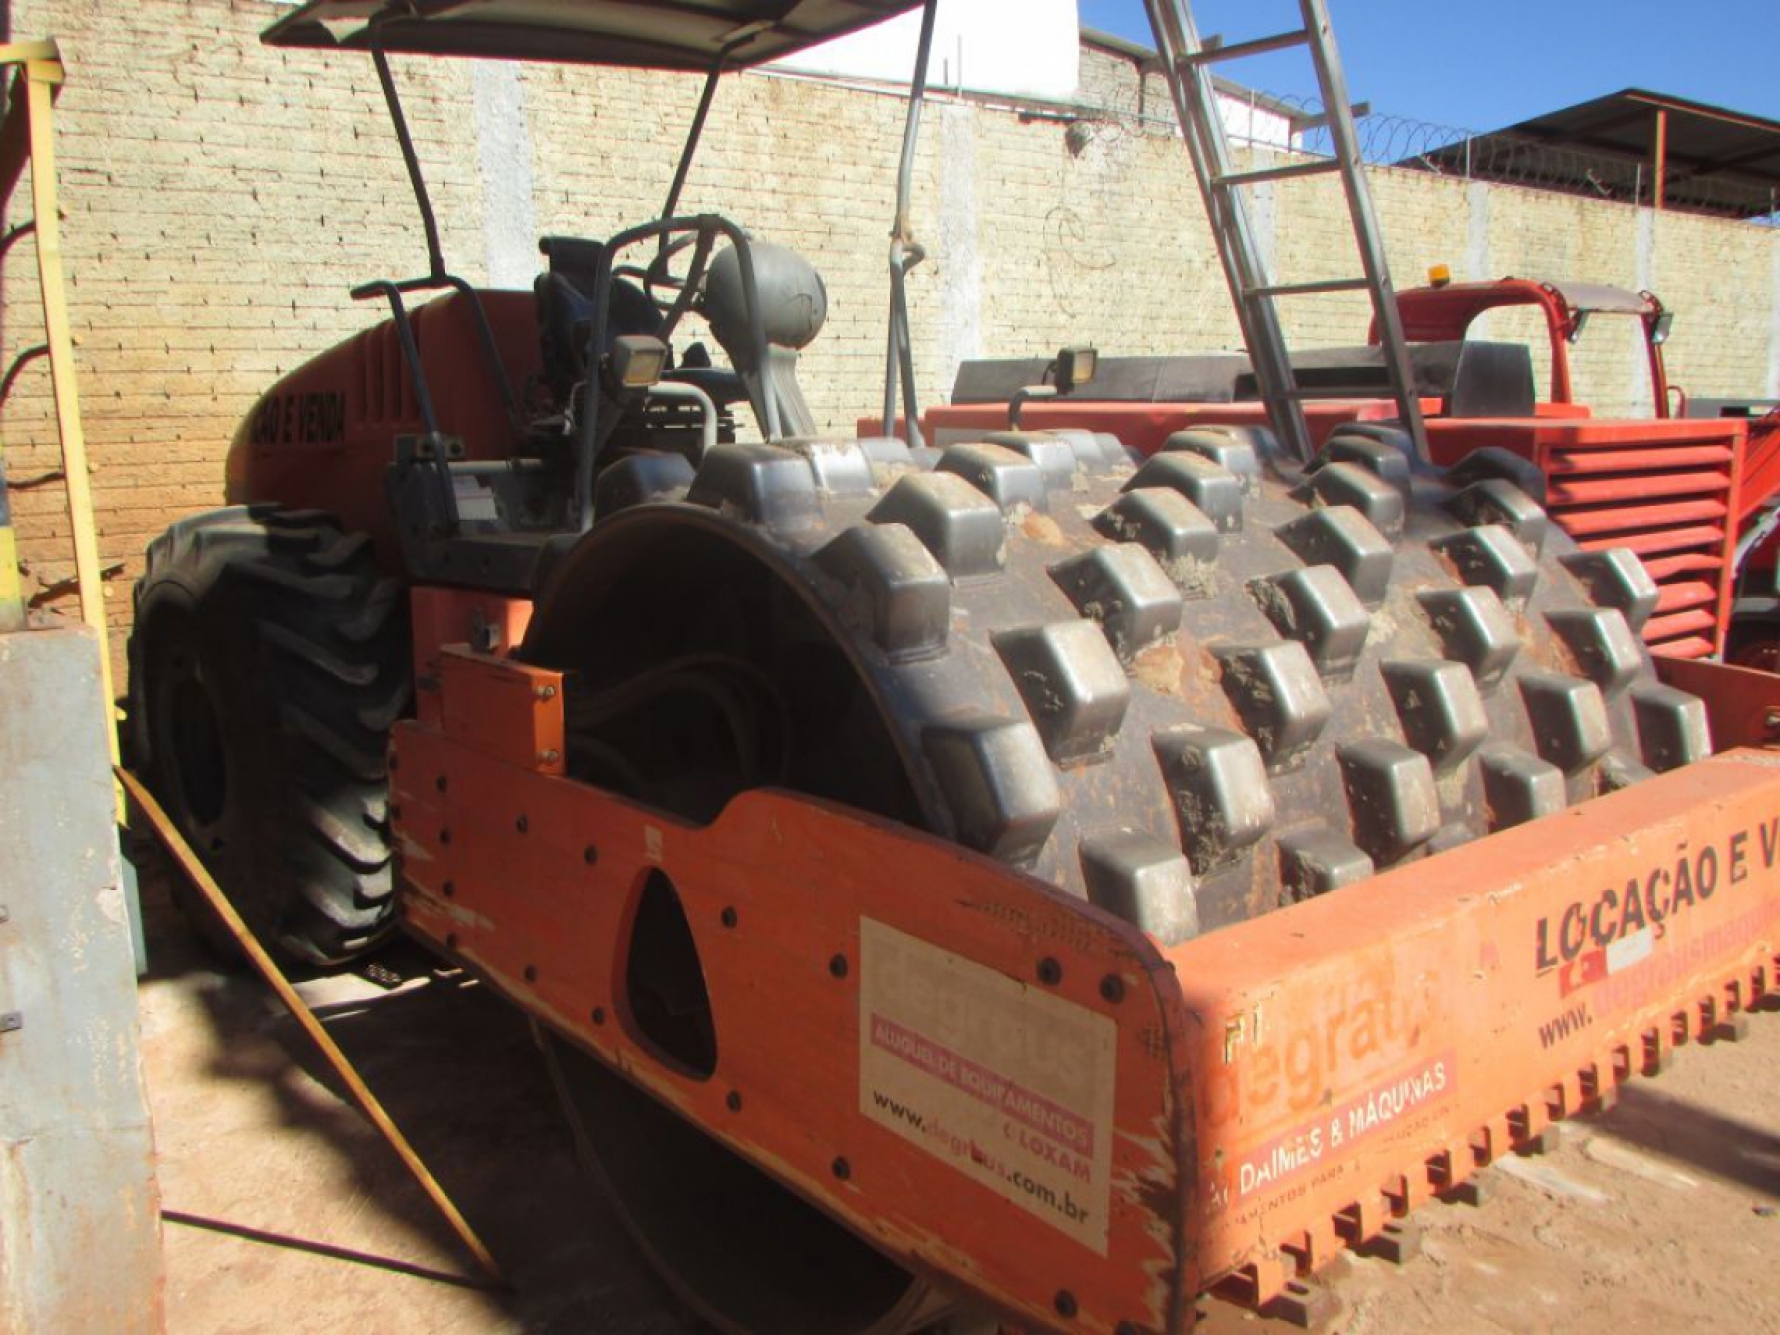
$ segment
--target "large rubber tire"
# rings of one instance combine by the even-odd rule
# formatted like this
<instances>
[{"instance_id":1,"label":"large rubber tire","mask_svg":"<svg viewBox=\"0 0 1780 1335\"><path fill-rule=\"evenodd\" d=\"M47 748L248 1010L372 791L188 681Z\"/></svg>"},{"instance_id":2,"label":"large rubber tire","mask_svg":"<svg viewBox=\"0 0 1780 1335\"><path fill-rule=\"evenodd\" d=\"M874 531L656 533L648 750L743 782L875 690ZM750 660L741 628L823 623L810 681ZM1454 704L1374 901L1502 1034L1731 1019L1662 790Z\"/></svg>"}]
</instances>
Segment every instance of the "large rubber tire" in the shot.
<instances>
[{"instance_id":1,"label":"large rubber tire","mask_svg":"<svg viewBox=\"0 0 1780 1335\"><path fill-rule=\"evenodd\" d=\"M287 960L324 967L342 964L374 947L392 928L394 903L386 779L386 734L409 705L411 682L406 604L398 583L379 575L367 536L346 534L326 514L235 507L182 520L151 544L136 595L135 627L130 642L130 716L136 763L150 786L259 940ZM182 900L200 933L226 955L238 953L220 923L187 893Z\"/></svg>"},{"instance_id":2,"label":"large rubber tire","mask_svg":"<svg viewBox=\"0 0 1780 1335\"><path fill-rule=\"evenodd\" d=\"M524 655L568 672L571 774L702 821L750 785L781 786L924 827L1088 898L1168 944L1323 893L1704 756L1708 746L1701 702L1657 683L1636 629L1655 606L1656 589L1630 552L1580 552L1542 512L1543 480L1514 457L1486 450L1446 475L1418 465L1399 434L1355 423L1307 467L1279 456L1264 433L1223 429L1182 433L1157 457L1135 462L1115 440L1079 432L1014 436L914 455L893 443L721 447L664 500L648 459L623 460L601 491L621 499L558 568L536 611ZM726 1271L647 1222L694 1169L672 1112L639 1098L622 1132L569 1106L609 1190L670 1282L720 1308ZM730 1251L791 1283L773 1232L741 1229ZM734 1307L720 1321L726 1330L769 1330ZM783 1189L749 1168L762 1207ZM719 1037L730 1018L716 1013L703 1028ZM818 1297L822 1272L801 1275Z\"/></svg>"}]
</instances>

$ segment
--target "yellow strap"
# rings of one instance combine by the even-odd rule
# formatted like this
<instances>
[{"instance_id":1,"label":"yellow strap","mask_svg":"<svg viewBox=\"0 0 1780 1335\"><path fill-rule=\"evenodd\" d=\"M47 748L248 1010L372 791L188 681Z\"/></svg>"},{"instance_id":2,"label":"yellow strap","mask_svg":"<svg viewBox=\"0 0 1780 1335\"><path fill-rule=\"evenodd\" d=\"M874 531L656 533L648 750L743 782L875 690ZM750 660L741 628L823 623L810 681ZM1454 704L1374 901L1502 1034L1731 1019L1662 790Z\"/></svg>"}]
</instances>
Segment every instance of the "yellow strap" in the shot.
<instances>
[{"instance_id":1,"label":"yellow strap","mask_svg":"<svg viewBox=\"0 0 1780 1335\"><path fill-rule=\"evenodd\" d=\"M494 1284L504 1286L505 1280L497 1263L339 1048L221 892L219 886L153 796L135 775L119 766L113 770L169 853L337 1074L371 1122L384 1137Z\"/></svg>"}]
</instances>

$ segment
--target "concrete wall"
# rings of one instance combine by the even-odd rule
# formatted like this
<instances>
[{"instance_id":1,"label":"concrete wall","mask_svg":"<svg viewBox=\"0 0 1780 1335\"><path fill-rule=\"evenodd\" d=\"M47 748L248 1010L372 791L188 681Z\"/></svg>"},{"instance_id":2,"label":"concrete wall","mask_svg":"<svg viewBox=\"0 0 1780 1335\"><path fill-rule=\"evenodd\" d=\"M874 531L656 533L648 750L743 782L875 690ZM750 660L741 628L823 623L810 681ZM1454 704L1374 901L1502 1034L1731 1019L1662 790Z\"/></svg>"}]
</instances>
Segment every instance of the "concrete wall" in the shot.
<instances>
[{"instance_id":1,"label":"concrete wall","mask_svg":"<svg viewBox=\"0 0 1780 1335\"><path fill-rule=\"evenodd\" d=\"M346 297L351 282L421 271L425 254L368 61L265 50L256 36L283 8L256 0L13 0L13 34L59 36L71 72L59 119L66 243L104 557L123 566L110 605L121 624L144 542L174 516L220 500L222 453L236 421L269 380L376 317ZM962 356L1029 354L1083 339L1120 354L1236 347L1236 328L1181 146L1156 123L1103 115L1071 133L1062 120L966 102L931 107L917 174L916 228L934 257L911 277L920 387L930 401L945 391ZM397 64L453 267L475 281L522 282L533 272L536 233L605 234L658 210L699 85L694 78L413 60ZM1651 287L1680 312L1671 352L1677 381L1698 393L1780 393L1780 234L1768 229L1385 170L1374 183L1394 273L1407 285L1438 261L1463 278L1532 272ZM748 75L721 91L685 204L719 210L817 260L831 288L831 323L804 359L803 381L818 417L838 431L878 403L887 284L884 267L903 100L799 79ZM1285 277L1309 278L1353 271L1338 187L1319 178L1261 190L1261 230ZM0 419L15 479L55 466L47 375L27 369ZM61 491L53 484L15 497L31 585L70 573ZM1581 347L1580 374L1601 411L1628 412L1640 402L1638 361L1600 323ZM1358 341L1365 333L1364 299L1341 296L1291 304L1288 333L1304 344ZM8 357L39 338L25 242L6 268L3 352ZM1161 83L1150 79L1145 109L1166 116ZM1084 59L1084 83L1121 77Z\"/></svg>"},{"instance_id":2,"label":"concrete wall","mask_svg":"<svg viewBox=\"0 0 1780 1335\"><path fill-rule=\"evenodd\" d=\"M120 867L97 647L92 631L83 626L0 635L0 830L0 1058L0 1331L15 1335L87 1332L158 1335L163 1326L160 1218L151 1129L141 1066L130 930Z\"/></svg>"}]
</instances>

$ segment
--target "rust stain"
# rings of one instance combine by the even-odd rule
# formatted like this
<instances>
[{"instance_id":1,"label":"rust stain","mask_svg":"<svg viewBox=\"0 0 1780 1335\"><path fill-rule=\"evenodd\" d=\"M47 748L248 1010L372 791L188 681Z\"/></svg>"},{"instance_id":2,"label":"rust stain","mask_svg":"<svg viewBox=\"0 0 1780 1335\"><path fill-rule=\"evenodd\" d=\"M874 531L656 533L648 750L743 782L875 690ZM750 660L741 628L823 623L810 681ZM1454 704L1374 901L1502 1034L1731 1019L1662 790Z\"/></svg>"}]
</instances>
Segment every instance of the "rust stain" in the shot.
<instances>
[{"instance_id":1,"label":"rust stain","mask_svg":"<svg viewBox=\"0 0 1780 1335\"><path fill-rule=\"evenodd\" d=\"M1021 527L1026 536L1043 545L1062 548L1068 544L1062 530L1055 520L1044 514L1033 512L1025 516Z\"/></svg>"},{"instance_id":2,"label":"rust stain","mask_svg":"<svg viewBox=\"0 0 1780 1335\"><path fill-rule=\"evenodd\" d=\"M1138 681L1153 690L1168 694L1180 694L1185 663L1180 654L1171 642L1163 641L1149 647L1138 654L1134 661L1133 672Z\"/></svg>"}]
</instances>

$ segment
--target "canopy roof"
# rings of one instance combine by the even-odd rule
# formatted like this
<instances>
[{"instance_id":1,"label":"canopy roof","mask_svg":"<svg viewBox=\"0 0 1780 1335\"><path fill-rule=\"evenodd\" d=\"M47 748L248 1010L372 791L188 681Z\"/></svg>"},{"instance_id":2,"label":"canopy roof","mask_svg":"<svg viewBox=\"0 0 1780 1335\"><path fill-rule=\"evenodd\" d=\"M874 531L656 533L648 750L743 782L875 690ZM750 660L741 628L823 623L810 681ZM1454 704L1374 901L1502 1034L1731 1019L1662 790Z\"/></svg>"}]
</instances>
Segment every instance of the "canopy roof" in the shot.
<instances>
[{"instance_id":1,"label":"canopy roof","mask_svg":"<svg viewBox=\"0 0 1780 1335\"><path fill-rule=\"evenodd\" d=\"M1398 164L1585 193L1632 202L1653 202L1653 181L1661 178L1661 206L1741 218L1771 216L1780 197L1780 122L1642 89L1628 89L1422 154Z\"/></svg>"},{"instance_id":2,"label":"canopy roof","mask_svg":"<svg viewBox=\"0 0 1780 1335\"><path fill-rule=\"evenodd\" d=\"M262 39L272 46L532 60L707 71L721 58L735 68L763 63L919 7L919 0L309 0L266 30Z\"/></svg>"}]
</instances>

